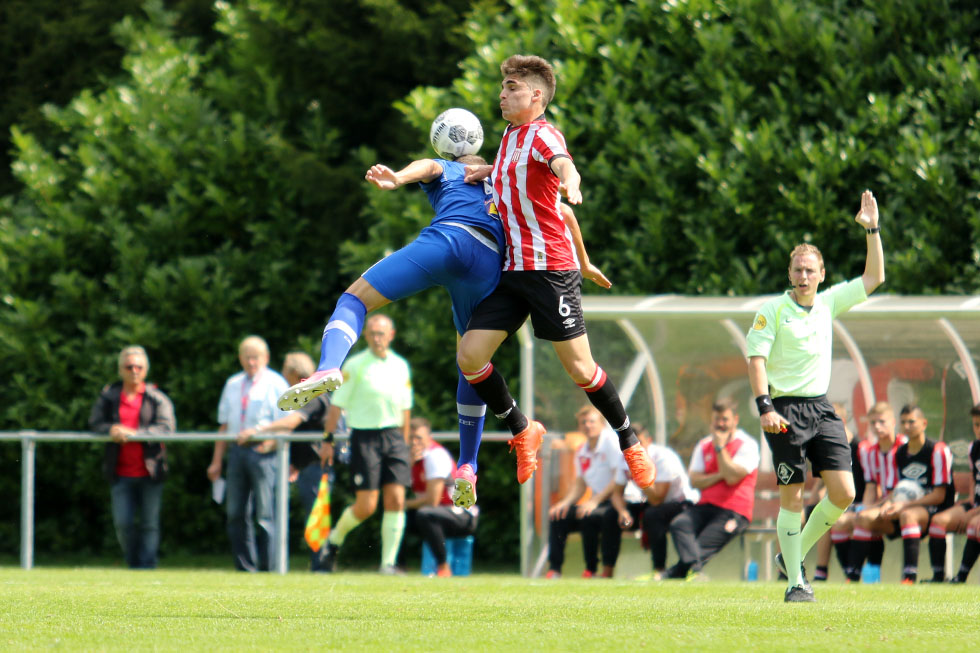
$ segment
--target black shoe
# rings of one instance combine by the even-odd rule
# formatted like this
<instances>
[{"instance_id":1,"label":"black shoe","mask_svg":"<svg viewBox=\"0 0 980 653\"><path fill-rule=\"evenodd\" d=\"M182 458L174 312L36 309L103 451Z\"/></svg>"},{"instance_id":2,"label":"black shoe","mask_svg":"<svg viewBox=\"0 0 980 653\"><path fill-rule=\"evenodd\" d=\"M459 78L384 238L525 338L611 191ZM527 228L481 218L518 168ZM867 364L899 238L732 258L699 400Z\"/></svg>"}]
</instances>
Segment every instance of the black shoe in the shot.
<instances>
[{"instance_id":1,"label":"black shoe","mask_svg":"<svg viewBox=\"0 0 980 653\"><path fill-rule=\"evenodd\" d=\"M966 578L959 575L952 577L948 582L951 584L963 584L967 582L967 578Z\"/></svg>"},{"instance_id":2,"label":"black shoe","mask_svg":"<svg viewBox=\"0 0 980 653\"><path fill-rule=\"evenodd\" d=\"M775 557L775 561L780 572L785 580L789 580L788 579L785 563L781 553L777 553ZM807 578L805 567L801 562L801 572L803 579L803 586L812 594L812 588Z\"/></svg>"},{"instance_id":3,"label":"black shoe","mask_svg":"<svg viewBox=\"0 0 980 653\"><path fill-rule=\"evenodd\" d=\"M787 589L784 598L784 602L816 602L812 588L808 586L798 585Z\"/></svg>"},{"instance_id":4,"label":"black shoe","mask_svg":"<svg viewBox=\"0 0 980 653\"><path fill-rule=\"evenodd\" d=\"M931 579L924 579L920 581L919 580L920 584L925 583L945 583L946 581L945 576L935 576Z\"/></svg>"},{"instance_id":5,"label":"black shoe","mask_svg":"<svg viewBox=\"0 0 980 653\"><path fill-rule=\"evenodd\" d=\"M327 542L321 558L318 571L325 573L333 573L336 568L336 563L339 547L331 543Z\"/></svg>"}]
</instances>

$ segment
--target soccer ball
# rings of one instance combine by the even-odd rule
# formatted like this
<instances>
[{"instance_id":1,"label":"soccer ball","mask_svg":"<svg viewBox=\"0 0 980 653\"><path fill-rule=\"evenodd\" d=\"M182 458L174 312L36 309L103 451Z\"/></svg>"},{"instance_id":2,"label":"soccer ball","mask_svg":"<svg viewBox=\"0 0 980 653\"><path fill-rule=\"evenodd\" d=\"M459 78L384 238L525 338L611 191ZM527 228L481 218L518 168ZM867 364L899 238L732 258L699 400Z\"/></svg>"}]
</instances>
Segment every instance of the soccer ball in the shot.
<instances>
[{"instance_id":1,"label":"soccer ball","mask_svg":"<svg viewBox=\"0 0 980 653\"><path fill-rule=\"evenodd\" d=\"M921 498L925 494L924 490L918 482L908 479L903 479L897 483L893 491L893 499L897 501L911 501Z\"/></svg>"},{"instance_id":2,"label":"soccer ball","mask_svg":"<svg viewBox=\"0 0 980 653\"><path fill-rule=\"evenodd\" d=\"M448 160L453 160L460 156L478 153L483 141L483 132L481 124L478 118L468 110L460 108L452 108L443 112L434 120L430 129L430 142L439 156Z\"/></svg>"}]
</instances>

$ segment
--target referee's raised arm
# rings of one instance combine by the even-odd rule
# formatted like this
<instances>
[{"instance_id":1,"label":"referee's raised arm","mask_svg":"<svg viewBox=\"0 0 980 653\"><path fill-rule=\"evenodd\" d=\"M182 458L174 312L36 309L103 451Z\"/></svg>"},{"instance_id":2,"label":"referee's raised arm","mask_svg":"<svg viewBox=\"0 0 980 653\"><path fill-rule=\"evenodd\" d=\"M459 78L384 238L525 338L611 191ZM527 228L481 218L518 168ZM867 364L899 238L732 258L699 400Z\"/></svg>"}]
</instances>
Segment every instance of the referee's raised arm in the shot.
<instances>
[{"instance_id":1,"label":"referee's raised arm","mask_svg":"<svg viewBox=\"0 0 980 653\"><path fill-rule=\"evenodd\" d=\"M866 294L869 295L885 281L884 257L879 224L879 215L876 200L870 190L864 190L861 199L861 207L855 218L856 222L865 228L867 236L867 251L866 266L862 278Z\"/></svg>"}]
</instances>

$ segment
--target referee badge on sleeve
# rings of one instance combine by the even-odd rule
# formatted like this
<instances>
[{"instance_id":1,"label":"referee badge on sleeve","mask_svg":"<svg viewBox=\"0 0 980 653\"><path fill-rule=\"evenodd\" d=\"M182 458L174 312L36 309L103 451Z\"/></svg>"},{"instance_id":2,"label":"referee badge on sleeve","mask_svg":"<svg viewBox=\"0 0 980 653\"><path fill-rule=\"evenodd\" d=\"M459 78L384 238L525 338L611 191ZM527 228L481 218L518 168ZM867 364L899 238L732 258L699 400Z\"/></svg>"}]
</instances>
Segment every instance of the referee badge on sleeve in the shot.
<instances>
[{"instance_id":1,"label":"referee badge on sleeve","mask_svg":"<svg viewBox=\"0 0 980 653\"><path fill-rule=\"evenodd\" d=\"M756 319L753 325L753 330L761 330L765 328L767 324L765 317L761 314L759 314Z\"/></svg>"}]
</instances>

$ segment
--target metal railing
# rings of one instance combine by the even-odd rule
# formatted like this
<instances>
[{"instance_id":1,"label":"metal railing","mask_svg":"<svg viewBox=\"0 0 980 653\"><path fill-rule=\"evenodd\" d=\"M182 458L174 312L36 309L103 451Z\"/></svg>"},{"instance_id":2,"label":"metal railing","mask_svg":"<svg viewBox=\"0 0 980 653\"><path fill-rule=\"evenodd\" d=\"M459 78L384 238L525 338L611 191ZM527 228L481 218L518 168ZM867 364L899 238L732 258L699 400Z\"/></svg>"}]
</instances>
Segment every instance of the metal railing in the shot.
<instances>
[{"instance_id":1,"label":"metal railing","mask_svg":"<svg viewBox=\"0 0 980 653\"><path fill-rule=\"evenodd\" d=\"M110 437L86 432L45 432L29 430L0 432L0 441L20 441L22 448L21 466L20 559L22 569L31 569L33 565L34 543L35 458L37 444L41 442L64 443L89 443L108 442ZM277 463L275 505L276 527L276 548L273 570L284 575L288 570L288 546L289 446L276 446ZM162 437L132 436L128 440L134 442L149 441L166 443L177 442L212 442L220 440L236 441L237 435L213 432L184 432ZM262 433L262 439L275 439L281 443L297 441L314 442L322 440L322 432L285 432L281 433ZM483 433L482 442L500 442L511 438L510 434L495 432ZM436 432L431 435L438 441L458 441L458 433ZM346 436L338 436L339 441L347 440Z\"/></svg>"}]
</instances>

